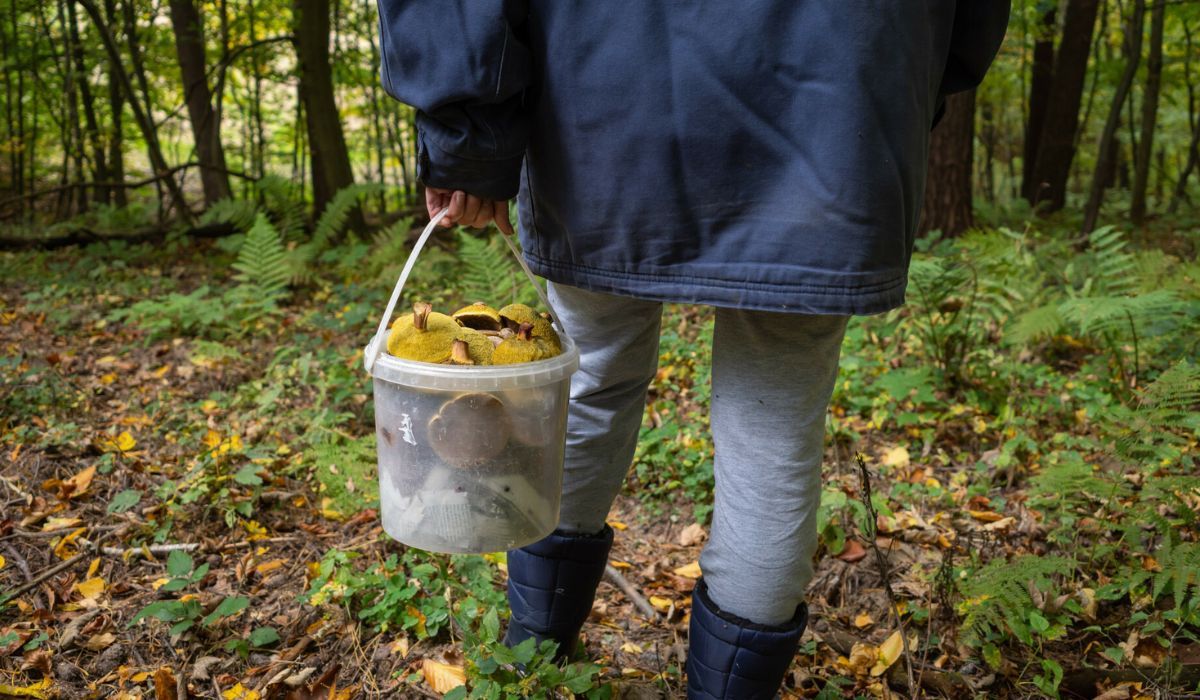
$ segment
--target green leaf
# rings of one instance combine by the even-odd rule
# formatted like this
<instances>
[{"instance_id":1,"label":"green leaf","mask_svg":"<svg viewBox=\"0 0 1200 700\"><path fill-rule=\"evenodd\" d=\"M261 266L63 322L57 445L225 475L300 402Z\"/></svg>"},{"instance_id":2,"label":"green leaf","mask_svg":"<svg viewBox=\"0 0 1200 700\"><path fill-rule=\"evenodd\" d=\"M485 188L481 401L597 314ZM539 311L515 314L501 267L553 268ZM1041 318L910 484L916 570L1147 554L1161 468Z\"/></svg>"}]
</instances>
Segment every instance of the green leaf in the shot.
<instances>
[{"instance_id":1,"label":"green leaf","mask_svg":"<svg viewBox=\"0 0 1200 700\"><path fill-rule=\"evenodd\" d=\"M272 627L260 627L253 630L249 636L248 640L251 646L256 647L264 647L278 642L280 638L276 630Z\"/></svg>"},{"instance_id":2,"label":"green leaf","mask_svg":"<svg viewBox=\"0 0 1200 700\"><path fill-rule=\"evenodd\" d=\"M994 670L998 670L1002 664L1002 660L1000 652L998 648L995 644L988 643L983 646L982 651L983 657L988 666Z\"/></svg>"},{"instance_id":3,"label":"green leaf","mask_svg":"<svg viewBox=\"0 0 1200 700\"><path fill-rule=\"evenodd\" d=\"M181 577L185 576L191 572L194 566L193 558L187 552L180 550L174 550L169 553L166 566L168 574L175 577Z\"/></svg>"},{"instance_id":4,"label":"green leaf","mask_svg":"<svg viewBox=\"0 0 1200 700\"><path fill-rule=\"evenodd\" d=\"M127 626L131 626L143 619L148 618L157 619L166 622L172 622L177 620L186 613L186 607L183 603L173 600L168 601L159 601L149 604L137 613L129 622Z\"/></svg>"},{"instance_id":5,"label":"green leaf","mask_svg":"<svg viewBox=\"0 0 1200 700\"><path fill-rule=\"evenodd\" d=\"M181 590L190 584L192 582L187 578L179 577L181 578L173 578L158 589L163 592L175 592Z\"/></svg>"},{"instance_id":6,"label":"green leaf","mask_svg":"<svg viewBox=\"0 0 1200 700\"><path fill-rule=\"evenodd\" d=\"M1125 653L1124 649L1117 647L1107 647L1101 654L1114 662L1114 663L1121 664L1124 659Z\"/></svg>"},{"instance_id":7,"label":"green leaf","mask_svg":"<svg viewBox=\"0 0 1200 700\"><path fill-rule=\"evenodd\" d=\"M467 691L465 686L458 686L449 691L443 696L443 700L464 700L467 696Z\"/></svg>"},{"instance_id":8,"label":"green leaf","mask_svg":"<svg viewBox=\"0 0 1200 700\"><path fill-rule=\"evenodd\" d=\"M1037 633L1044 635L1050 627L1049 621L1037 611L1030 611L1029 618L1030 625Z\"/></svg>"},{"instance_id":9,"label":"green leaf","mask_svg":"<svg viewBox=\"0 0 1200 700\"><path fill-rule=\"evenodd\" d=\"M252 464L243 466L233 477L234 481L243 485L257 486L263 484L263 479L257 475L258 467Z\"/></svg>"},{"instance_id":10,"label":"green leaf","mask_svg":"<svg viewBox=\"0 0 1200 700\"><path fill-rule=\"evenodd\" d=\"M127 489L118 493L107 506L107 512L117 514L126 512L135 506L140 502L142 495L141 491L133 489Z\"/></svg>"},{"instance_id":11,"label":"green leaf","mask_svg":"<svg viewBox=\"0 0 1200 700\"><path fill-rule=\"evenodd\" d=\"M537 644L535 638L530 637L512 648L513 653L516 661L521 664L529 664L537 654Z\"/></svg>"},{"instance_id":12,"label":"green leaf","mask_svg":"<svg viewBox=\"0 0 1200 700\"><path fill-rule=\"evenodd\" d=\"M204 626L210 626L214 624L222 618L234 615L249 606L250 600L245 597L238 596L224 598L214 611L203 619Z\"/></svg>"}]
</instances>

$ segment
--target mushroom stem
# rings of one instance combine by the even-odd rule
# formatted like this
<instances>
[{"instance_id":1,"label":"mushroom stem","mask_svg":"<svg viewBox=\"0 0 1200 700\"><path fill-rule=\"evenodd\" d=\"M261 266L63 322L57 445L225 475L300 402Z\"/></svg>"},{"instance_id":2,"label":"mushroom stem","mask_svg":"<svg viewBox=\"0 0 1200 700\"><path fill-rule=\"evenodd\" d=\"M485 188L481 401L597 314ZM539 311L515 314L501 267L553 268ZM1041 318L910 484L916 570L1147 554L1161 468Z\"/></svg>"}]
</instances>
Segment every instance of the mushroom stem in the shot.
<instances>
[{"instance_id":1,"label":"mushroom stem","mask_svg":"<svg viewBox=\"0 0 1200 700\"><path fill-rule=\"evenodd\" d=\"M467 342L461 339L457 339L452 342L450 362L453 364L467 365L471 365L475 364L469 354L469 346Z\"/></svg>"},{"instance_id":2,"label":"mushroom stem","mask_svg":"<svg viewBox=\"0 0 1200 700\"><path fill-rule=\"evenodd\" d=\"M432 310L432 305L426 302L416 302L413 306L413 327L420 331L426 331L428 317Z\"/></svg>"},{"instance_id":3,"label":"mushroom stem","mask_svg":"<svg viewBox=\"0 0 1200 700\"><path fill-rule=\"evenodd\" d=\"M527 341L532 339L532 334L533 324L529 323L521 323L516 333L517 337Z\"/></svg>"}]
</instances>

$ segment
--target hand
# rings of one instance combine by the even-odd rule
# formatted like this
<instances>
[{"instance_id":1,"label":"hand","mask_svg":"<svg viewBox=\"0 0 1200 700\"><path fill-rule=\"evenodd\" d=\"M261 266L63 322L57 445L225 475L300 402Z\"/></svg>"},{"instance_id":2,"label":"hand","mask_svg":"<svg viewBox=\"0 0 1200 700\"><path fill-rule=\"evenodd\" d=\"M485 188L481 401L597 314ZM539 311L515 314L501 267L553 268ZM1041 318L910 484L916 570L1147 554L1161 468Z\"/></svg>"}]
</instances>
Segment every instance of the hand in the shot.
<instances>
[{"instance_id":1,"label":"hand","mask_svg":"<svg viewBox=\"0 0 1200 700\"><path fill-rule=\"evenodd\" d=\"M513 235L514 231L508 215L508 201L483 199L459 190L426 187L426 201L428 212L431 218L448 206L449 210L440 222L441 226L448 227L456 223L466 226L480 228L485 227L494 220L498 228L506 235Z\"/></svg>"}]
</instances>

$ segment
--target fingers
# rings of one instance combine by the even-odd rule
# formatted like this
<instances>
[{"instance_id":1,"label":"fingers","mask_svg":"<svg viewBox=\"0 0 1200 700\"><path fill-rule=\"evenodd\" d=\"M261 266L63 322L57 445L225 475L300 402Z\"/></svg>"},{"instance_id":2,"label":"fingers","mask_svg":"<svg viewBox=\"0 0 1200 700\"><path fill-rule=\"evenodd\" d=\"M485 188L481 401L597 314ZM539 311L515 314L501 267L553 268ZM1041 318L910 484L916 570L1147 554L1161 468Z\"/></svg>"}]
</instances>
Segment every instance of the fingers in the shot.
<instances>
[{"instance_id":1,"label":"fingers","mask_svg":"<svg viewBox=\"0 0 1200 700\"><path fill-rule=\"evenodd\" d=\"M463 214L460 220L461 225L472 227L481 227L486 226L487 222L490 218L491 207L487 207L487 215L482 223L479 221L484 202L484 200L472 195L467 195L465 202Z\"/></svg>"},{"instance_id":2,"label":"fingers","mask_svg":"<svg viewBox=\"0 0 1200 700\"><path fill-rule=\"evenodd\" d=\"M506 235L514 235L514 231L508 213L508 201L492 201L493 211L492 215L500 231Z\"/></svg>"},{"instance_id":3,"label":"fingers","mask_svg":"<svg viewBox=\"0 0 1200 700\"><path fill-rule=\"evenodd\" d=\"M480 198L460 190L451 190L426 187L426 206L431 218L444 209L448 209L447 214L439 221L440 226L447 227L457 224L470 227L483 228L494 220L501 232L507 235L514 235L515 231L509 219L507 200L492 200Z\"/></svg>"},{"instance_id":4,"label":"fingers","mask_svg":"<svg viewBox=\"0 0 1200 700\"><path fill-rule=\"evenodd\" d=\"M438 188L427 187L425 191L425 196L428 215L431 219L447 206L449 199L450 191Z\"/></svg>"}]
</instances>

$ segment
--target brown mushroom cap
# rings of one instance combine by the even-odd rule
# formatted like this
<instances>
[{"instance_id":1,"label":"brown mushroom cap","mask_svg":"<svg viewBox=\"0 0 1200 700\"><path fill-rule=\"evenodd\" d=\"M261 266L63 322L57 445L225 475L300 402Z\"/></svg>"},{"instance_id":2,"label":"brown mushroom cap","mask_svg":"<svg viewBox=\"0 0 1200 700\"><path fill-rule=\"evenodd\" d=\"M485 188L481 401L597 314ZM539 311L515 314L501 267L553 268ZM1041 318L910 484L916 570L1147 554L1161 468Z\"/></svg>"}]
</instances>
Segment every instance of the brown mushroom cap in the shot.
<instances>
[{"instance_id":1,"label":"brown mushroom cap","mask_svg":"<svg viewBox=\"0 0 1200 700\"><path fill-rule=\"evenodd\" d=\"M508 443L510 432L509 422L503 405L494 395L483 393L462 394L443 405L428 424L428 436L433 451L447 464L461 469L482 466L499 455Z\"/></svg>"}]
</instances>

